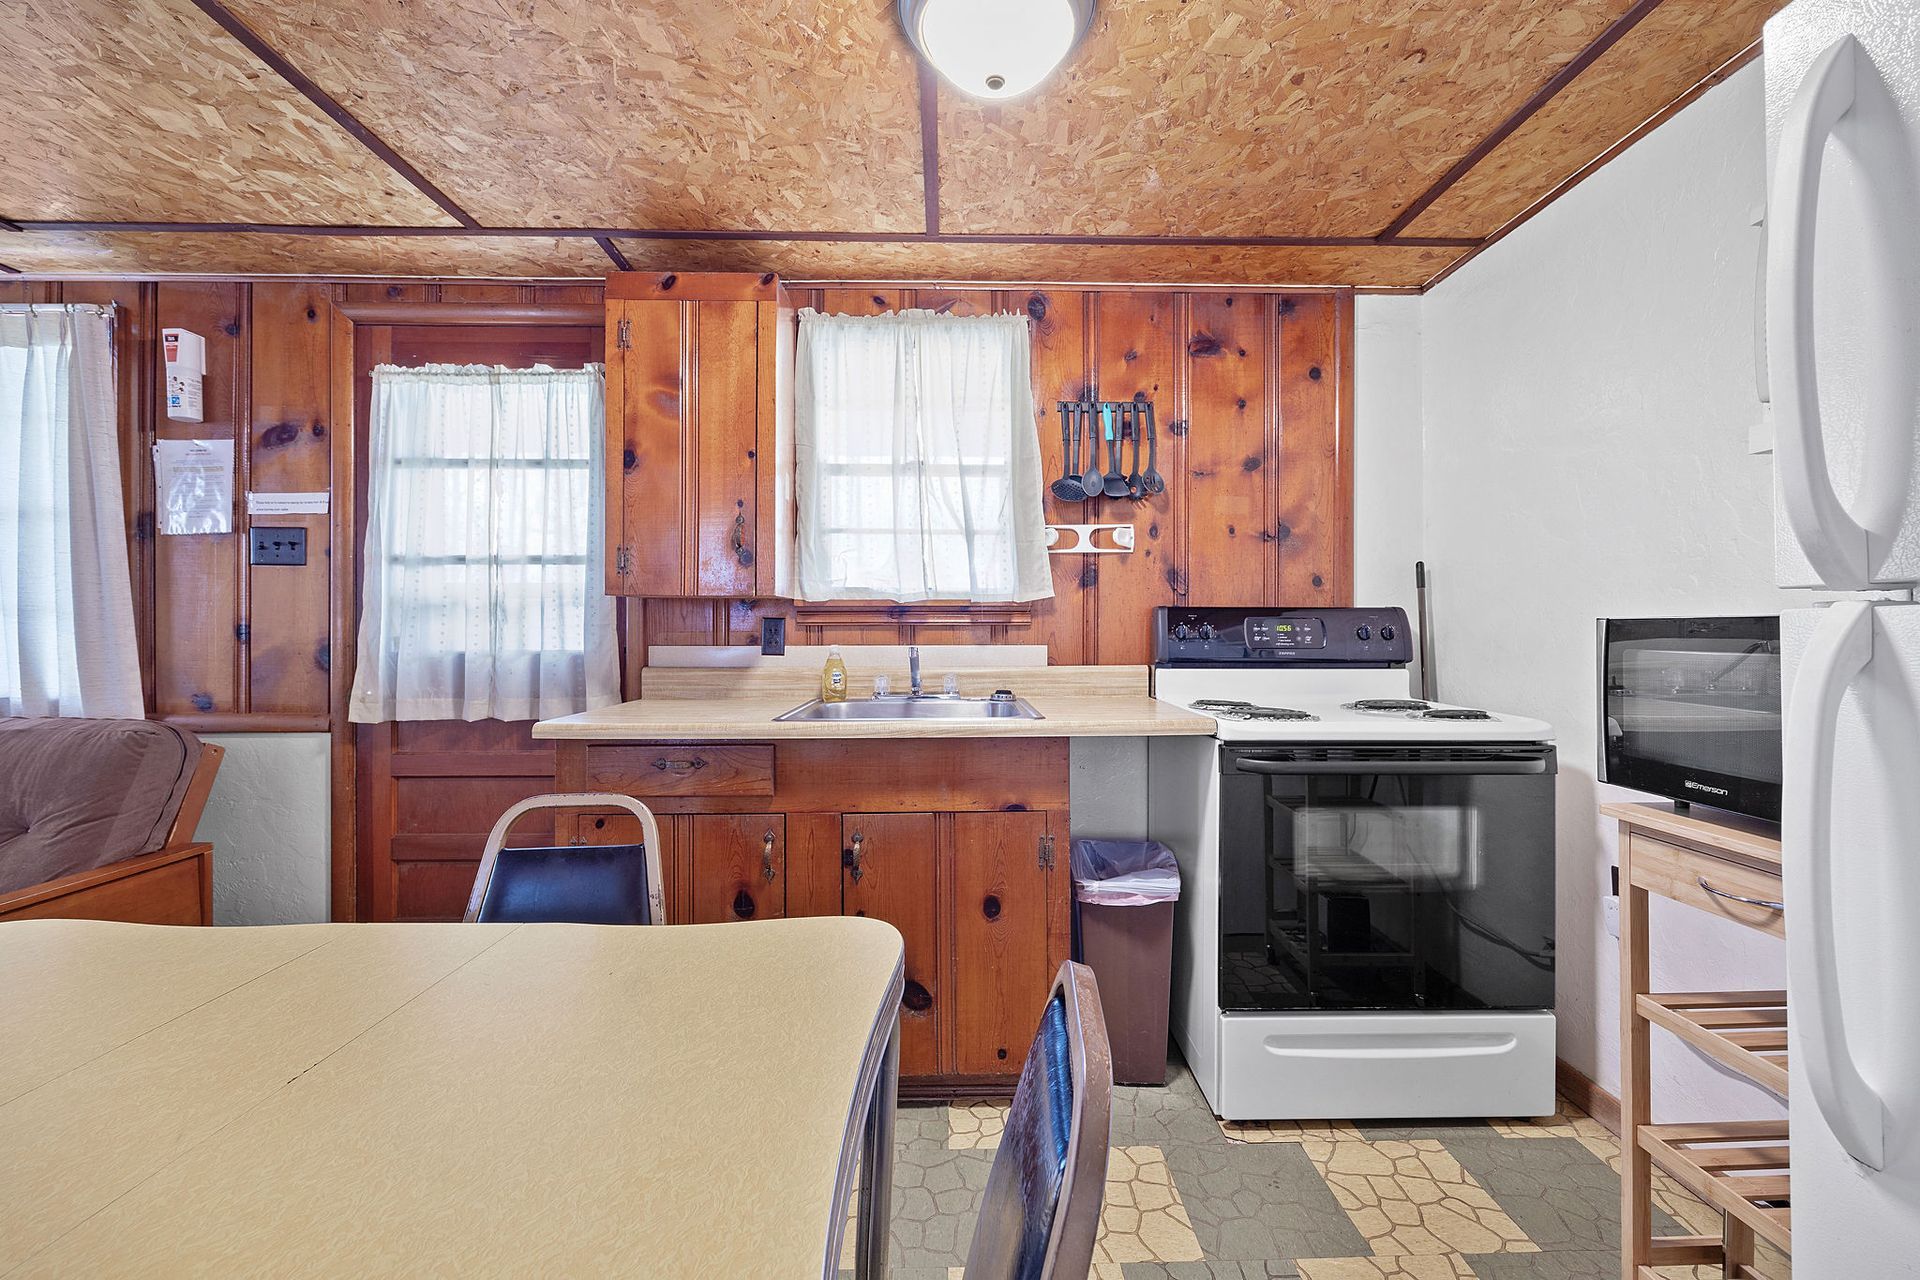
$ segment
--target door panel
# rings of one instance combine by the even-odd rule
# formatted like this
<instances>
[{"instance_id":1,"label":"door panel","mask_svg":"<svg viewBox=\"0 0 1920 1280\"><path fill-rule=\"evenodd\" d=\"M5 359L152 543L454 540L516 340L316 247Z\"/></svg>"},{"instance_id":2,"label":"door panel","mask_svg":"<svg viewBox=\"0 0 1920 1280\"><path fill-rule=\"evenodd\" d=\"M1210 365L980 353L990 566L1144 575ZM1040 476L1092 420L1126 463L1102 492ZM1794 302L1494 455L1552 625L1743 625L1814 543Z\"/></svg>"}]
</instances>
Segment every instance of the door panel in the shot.
<instances>
[{"instance_id":1,"label":"door panel","mask_svg":"<svg viewBox=\"0 0 1920 1280\"><path fill-rule=\"evenodd\" d=\"M688 305L675 301L630 301L617 304L616 338L624 325L628 346L616 350L611 372L621 379L619 430L609 424L607 463L623 468L619 517L609 510L609 526L619 529L619 544L627 548L630 559L627 574L609 573L609 583L615 594L682 595L686 514L681 507L686 442L682 424L683 344Z\"/></svg>"},{"instance_id":2,"label":"door panel","mask_svg":"<svg viewBox=\"0 0 1920 1280\"><path fill-rule=\"evenodd\" d=\"M843 868L844 913L884 920L898 928L904 938L906 990L901 1013L901 1074L930 1075L940 1072L940 1027L943 1015L938 904L938 864L935 817L929 813L890 815L848 815L841 821L848 854L857 854L857 864Z\"/></svg>"},{"instance_id":3,"label":"door panel","mask_svg":"<svg viewBox=\"0 0 1920 1280\"><path fill-rule=\"evenodd\" d=\"M696 815L687 819L691 866L691 923L719 923L743 920L782 918L786 913L786 848L784 815L749 814L745 815Z\"/></svg>"},{"instance_id":4,"label":"door panel","mask_svg":"<svg viewBox=\"0 0 1920 1280\"><path fill-rule=\"evenodd\" d=\"M1048 815L1036 812L986 812L954 814L953 929L954 980L950 1000L954 1054L951 1070L959 1074L1018 1073L1049 992L1052 975L1049 930L1049 872L1042 864L1043 843L1048 833Z\"/></svg>"},{"instance_id":5,"label":"door panel","mask_svg":"<svg viewBox=\"0 0 1920 1280\"><path fill-rule=\"evenodd\" d=\"M695 480L697 532L697 595L740 598L756 595L754 566L757 535L755 500L758 415L758 306L756 302L714 302L697 303L698 346L694 377L697 388L697 423L694 428L699 467Z\"/></svg>"}]
</instances>

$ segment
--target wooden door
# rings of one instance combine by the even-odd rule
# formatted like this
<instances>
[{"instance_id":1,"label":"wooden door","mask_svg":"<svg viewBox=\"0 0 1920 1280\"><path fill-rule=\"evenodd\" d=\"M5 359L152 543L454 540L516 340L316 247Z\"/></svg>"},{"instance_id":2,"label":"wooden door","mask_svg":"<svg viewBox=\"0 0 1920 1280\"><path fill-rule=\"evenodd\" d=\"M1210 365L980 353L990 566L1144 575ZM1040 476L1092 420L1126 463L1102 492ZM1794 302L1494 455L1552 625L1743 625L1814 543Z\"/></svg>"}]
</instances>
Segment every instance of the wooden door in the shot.
<instances>
[{"instance_id":1,"label":"wooden door","mask_svg":"<svg viewBox=\"0 0 1920 1280\"><path fill-rule=\"evenodd\" d=\"M689 922L685 890L688 877L676 857L685 841L677 838L680 820L670 815L656 815L661 845L659 859L662 870L662 897L666 906L667 922L676 924ZM644 843L643 832L639 819L626 812L580 814L571 819L573 834L570 843L586 845L594 844L625 845Z\"/></svg>"},{"instance_id":2,"label":"wooden door","mask_svg":"<svg viewBox=\"0 0 1920 1280\"><path fill-rule=\"evenodd\" d=\"M948 1003L951 1073L966 1075L1018 1074L1067 944L1053 923L1062 913L1055 909L1056 878L1063 883L1068 877L1054 856L1047 813L1018 811L953 814L951 903L953 976Z\"/></svg>"},{"instance_id":3,"label":"wooden door","mask_svg":"<svg viewBox=\"0 0 1920 1280\"><path fill-rule=\"evenodd\" d=\"M786 914L786 863L785 816L776 814L695 815L688 818L691 893L690 918L693 924L781 918Z\"/></svg>"},{"instance_id":4,"label":"wooden door","mask_svg":"<svg viewBox=\"0 0 1920 1280\"><path fill-rule=\"evenodd\" d=\"M846 914L876 918L892 923L903 935L905 950L905 989L901 1017L901 1073L910 1076L940 1073L943 986L938 901L938 850L934 814L845 815L842 905Z\"/></svg>"},{"instance_id":5,"label":"wooden door","mask_svg":"<svg viewBox=\"0 0 1920 1280\"><path fill-rule=\"evenodd\" d=\"M645 299L607 302L611 357L608 380L609 529L607 580L610 593L647 596L746 598L761 594L757 582L761 329L760 303L752 301Z\"/></svg>"}]
</instances>

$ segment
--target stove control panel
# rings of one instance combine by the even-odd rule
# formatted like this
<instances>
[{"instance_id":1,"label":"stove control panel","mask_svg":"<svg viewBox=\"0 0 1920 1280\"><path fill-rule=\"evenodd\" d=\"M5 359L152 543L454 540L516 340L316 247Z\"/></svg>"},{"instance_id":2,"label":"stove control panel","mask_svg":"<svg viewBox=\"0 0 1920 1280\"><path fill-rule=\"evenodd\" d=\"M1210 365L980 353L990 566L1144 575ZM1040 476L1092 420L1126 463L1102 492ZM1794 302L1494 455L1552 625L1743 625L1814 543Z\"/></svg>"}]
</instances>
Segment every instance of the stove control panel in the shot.
<instances>
[{"instance_id":1,"label":"stove control panel","mask_svg":"<svg viewBox=\"0 0 1920 1280\"><path fill-rule=\"evenodd\" d=\"M1412 660L1412 634L1405 612L1398 608L1328 608L1320 609L1159 607L1154 616L1155 662L1161 666L1338 666L1379 667L1405 666Z\"/></svg>"}]
</instances>

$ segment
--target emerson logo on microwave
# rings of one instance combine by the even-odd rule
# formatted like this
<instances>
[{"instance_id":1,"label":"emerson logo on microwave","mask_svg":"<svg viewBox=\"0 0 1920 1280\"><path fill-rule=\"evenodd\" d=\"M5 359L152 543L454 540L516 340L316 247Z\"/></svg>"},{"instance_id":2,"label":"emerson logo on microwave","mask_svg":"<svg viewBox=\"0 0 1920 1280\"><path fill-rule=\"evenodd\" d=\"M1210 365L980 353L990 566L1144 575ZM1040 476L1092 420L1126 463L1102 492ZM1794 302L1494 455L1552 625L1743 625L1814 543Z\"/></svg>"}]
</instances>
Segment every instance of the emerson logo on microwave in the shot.
<instances>
[{"instance_id":1,"label":"emerson logo on microwave","mask_svg":"<svg viewBox=\"0 0 1920 1280\"><path fill-rule=\"evenodd\" d=\"M1729 789L1705 784L1691 779L1683 780L1683 786L1690 789L1720 796L1726 796L1730 795Z\"/></svg>"}]
</instances>

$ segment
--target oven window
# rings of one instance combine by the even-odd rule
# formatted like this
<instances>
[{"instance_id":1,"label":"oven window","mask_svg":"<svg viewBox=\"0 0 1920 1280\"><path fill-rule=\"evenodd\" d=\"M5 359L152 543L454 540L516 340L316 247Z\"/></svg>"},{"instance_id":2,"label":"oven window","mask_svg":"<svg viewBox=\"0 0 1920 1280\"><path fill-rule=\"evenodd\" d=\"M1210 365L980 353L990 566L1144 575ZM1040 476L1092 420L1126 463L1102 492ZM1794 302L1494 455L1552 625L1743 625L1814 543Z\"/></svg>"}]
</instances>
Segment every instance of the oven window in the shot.
<instances>
[{"instance_id":1,"label":"oven window","mask_svg":"<svg viewBox=\"0 0 1920 1280\"><path fill-rule=\"evenodd\" d=\"M1353 761L1350 773L1303 752L1227 749L1222 761L1221 1008L1231 1011L1299 1009L1463 1010L1551 1008L1553 1001L1554 864L1553 761L1551 747L1521 746L1504 759L1435 760L1379 748L1398 761ZM1482 757L1508 754L1496 750L1462 753Z\"/></svg>"}]
</instances>

